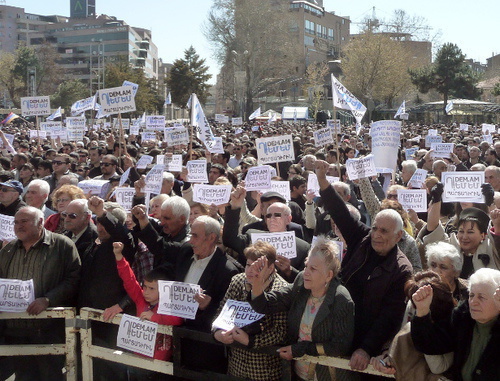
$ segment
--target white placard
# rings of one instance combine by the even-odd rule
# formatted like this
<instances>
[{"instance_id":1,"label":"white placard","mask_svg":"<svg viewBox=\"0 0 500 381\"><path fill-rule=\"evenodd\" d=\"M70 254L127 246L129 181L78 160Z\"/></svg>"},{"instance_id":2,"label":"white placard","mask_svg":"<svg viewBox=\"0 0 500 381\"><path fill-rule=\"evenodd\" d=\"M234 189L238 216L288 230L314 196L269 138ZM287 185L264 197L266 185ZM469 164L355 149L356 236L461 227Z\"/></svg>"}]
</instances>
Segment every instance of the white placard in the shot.
<instances>
[{"instance_id":1,"label":"white placard","mask_svg":"<svg viewBox=\"0 0 500 381\"><path fill-rule=\"evenodd\" d=\"M132 167L130 167L121 175L119 183L119 185L117 186L121 187L127 181Z\"/></svg>"},{"instance_id":2,"label":"white placard","mask_svg":"<svg viewBox=\"0 0 500 381\"><path fill-rule=\"evenodd\" d=\"M403 113L399 115L399 118L402 120L408 120L409 118L409 113Z\"/></svg>"},{"instance_id":3,"label":"white placard","mask_svg":"<svg viewBox=\"0 0 500 381\"><path fill-rule=\"evenodd\" d=\"M224 153L222 137L215 137L211 140L215 143L211 144L207 144L207 142L204 142L206 146L210 153L214 154L215 153Z\"/></svg>"},{"instance_id":4,"label":"white placard","mask_svg":"<svg viewBox=\"0 0 500 381\"><path fill-rule=\"evenodd\" d=\"M314 192L315 196L320 196L320 187L318 182L317 175L314 173L310 173L308 177L307 188L307 190L311 190ZM326 178L330 184L339 181L339 177L327 176L326 177Z\"/></svg>"},{"instance_id":5,"label":"white placard","mask_svg":"<svg viewBox=\"0 0 500 381\"><path fill-rule=\"evenodd\" d=\"M147 166L148 165L152 163L153 159L153 157L149 155L142 155L138 161L137 160L136 168L139 169L145 169Z\"/></svg>"},{"instance_id":6,"label":"white placard","mask_svg":"<svg viewBox=\"0 0 500 381\"><path fill-rule=\"evenodd\" d=\"M23 97L19 100L21 100L21 112L23 116L38 116L49 115L52 113L50 107L50 96L40 96L38 97Z\"/></svg>"},{"instance_id":7,"label":"white placard","mask_svg":"<svg viewBox=\"0 0 500 381\"><path fill-rule=\"evenodd\" d=\"M102 188L105 184L109 183L109 180L96 180L92 179L90 180L85 180L78 182L78 186L83 192L86 195L90 193L92 195L100 195L101 193Z\"/></svg>"},{"instance_id":8,"label":"white placard","mask_svg":"<svg viewBox=\"0 0 500 381\"><path fill-rule=\"evenodd\" d=\"M129 129L130 127L130 119L128 118L121 118L121 125L123 129ZM113 118L113 125L115 128L119 128L120 126L120 118Z\"/></svg>"},{"instance_id":9,"label":"white placard","mask_svg":"<svg viewBox=\"0 0 500 381\"><path fill-rule=\"evenodd\" d=\"M341 134L341 124L339 119L336 120L336 121L332 119L328 119L326 122L327 127L331 129L332 130L332 134L336 137L339 134Z\"/></svg>"},{"instance_id":10,"label":"white placard","mask_svg":"<svg viewBox=\"0 0 500 381\"><path fill-rule=\"evenodd\" d=\"M189 142L189 137L188 132L186 128L182 127L183 128L165 128L164 135L164 140L166 141L168 146L173 146L177 145L188 144Z\"/></svg>"},{"instance_id":11,"label":"white placard","mask_svg":"<svg viewBox=\"0 0 500 381\"><path fill-rule=\"evenodd\" d=\"M482 193L481 186L485 181L485 175L483 171L474 171L472 172L443 172L441 177L444 185L444 191L442 199L443 202L463 202L484 203L485 201Z\"/></svg>"},{"instance_id":12,"label":"white placard","mask_svg":"<svg viewBox=\"0 0 500 381\"><path fill-rule=\"evenodd\" d=\"M488 142L491 146L493 143L493 139L492 135L491 135L487 134L489 135L484 135L482 136L482 140Z\"/></svg>"},{"instance_id":13,"label":"white placard","mask_svg":"<svg viewBox=\"0 0 500 381\"><path fill-rule=\"evenodd\" d=\"M414 173L407 184L408 188L418 188L418 189L422 188L422 187L427 176L428 171L418 168Z\"/></svg>"},{"instance_id":14,"label":"white placard","mask_svg":"<svg viewBox=\"0 0 500 381\"><path fill-rule=\"evenodd\" d=\"M259 127L261 127L259 125L255 125L251 127L251 129L254 133L255 132L259 131Z\"/></svg>"},{"instance_id":15,"label":"white placard","mask_svg":"<svg viewBox=\"0 0 500 381\"><path fill-rule=\"evenodd\" d=\"M428 136L437 136L438 134L438 130L436 129L429 129L428 132Z\"/></svg>"},{"instance_id":16,"label":"white placard","mask_svg":"<svg viewBox=\"0 0 500 381\"><path fill-rule=\"evenodd\" d=\"M202 290L199 285L180 282L166 281L158 280L159 300L157 313L164 314L189 319L195 319L199 304L195 301L194 296Z\"/></svg>"},{"instance_id":17,"label":"white placard","mask_svg":"<svg viewBox=\"0 0 500 381\"><path fill-rule=\"evenodd\" d=\"M384 168L395 170L397 166L398 151L401 143L400 136L402 122L393 120L383 120L372 123L370 133L372 140L372 152L374 159L375 167Z\"/></svg>"},{"instance_id":18,"label":"white placard","mask_svg":"<svg viewBox=\"0 0 500 381\"><path fill-rule=\"evenodd\" d=\"M181 172L182 170L182 155L178 154L174 155L157 155L156 159L156 163L158 164L162 164L165 166L165 170L172 172Z\"/></svg>"},{"instance_id":19,"label":"white placard","mask_svg":"<svg viewBox=\"0 0 500 381\"><path fill-rule=\"evenodd\" d=\"M334 142L332 134L332 129L328 127L325 128L313 131L314 143L316 147L320 147L324 146L328 144L333 144Z\"/></svg>"},{"instance_id":20,"label":"white placard","mask_svg":"<svg viewBox=\"0 0 500 381\"><path fill-rule=\"evenodd\" d=\"M188 182L199 183L208 183L207 166L206 160L191 160L193 161L188 161L186 166L188 171L187 180Z\"/></svg>"},{"instance_id":21,"label":"white placard","mask_svg":"<svg viewBox=\"0 0 500 381\"><path fill-rule=\"evenodd\" d=\"M268 166L259 166L255 167L248 168L247 174L245 178L245 189L248 191L261 190L265 190L271 188L271 168Z\"/></svg>"},{"instance_id":22,"label":"white placard","mask_svg":"<svg viewBox=\"0 0 500 381\"><path fill-rule=\"evenodd\" d=\"M271 188L264 190L261 191L262 194L269 192L276 192L283 196L285 200L290 201L291 199L290 183L287 181L281 181L271 180Z\"/></svg>"},{"instance_id":23,"label":"white placard","mask_svg":"<svg viewBox=\"0 0 500 381\"><path fill-rule=\"evenodd\" d=\"M266 315L255 312L248 302L238 301L228 299L218 317L213 321L212 327L221 329L226 331L230 330L236 326L240 328L253 323Z\"/></svg>"},{"instance_id":24,"label":"white placard","mask_svg":"<svg viewBox=\"0 0 500 381\"><path fill-rule=\"evenodd\" d=\"M193 189L193 201L208 205L221 205L229 203L230 196L232 189L232 185L214 185L194 184Z\"/></svg>"},{"instance_id":25,"label":"white placard","mask_svg":"<svg viewBox=\"0 0 500 381\"><path fill-rule=\"evenodd\" d=\"M128 212L131 210L133 202L133 198L135 194L135 188L127 187L117 187L114 192L116 201L119 204Z\"/></svg>"},{"instance_id":26,"label":"white placard","mask_svg":"<svg viewBox=\"0 0 500 381\"><path fill-rule=\"evenodd\" d=\"M427 191L424 189L417 189L413 190L407 189L398 189L397 192L398 200L401 204L405 210L411 209L418 213L419 212L427 212Z\"/></svg>"},{"instance_id":27,"label":"white placard","mask_svg":"<svg viewBox=\"0 0 500 381\"><path fill-rule=\"evenodd\" d=\"M469 124L462 124L462 122L459 126L459 130L464 131L469 131L469 126L470 128Z\"/></svg>"},{"instance_id":28,"label":"white placard","mask_svg":"<svg viewBox=\"0 0 500 381\"><path fill-rule=\"evenodd\" d=\"M435 136L427 135L425 139L425 146L428 147L432 147L430 146L434 143L442 143L442 137L441 135Z\"/></svg>"},{"instance_id":29,"label":"white placard","mask_svg":"<svg viewBox=\"0 0 500 381\"><path fill-rule=\"evenodd\" d=\"M241 126L243 123L243 118L241 117L233 117L231 121L232 125L235 126Z\"/></svg>"},{"instance_id":30,"label":"white placard","mask_svg":"<svg viewBox=\"0 0 500 381\"><path fill-rule=\"evenodd\" d=\"M86 123L85 117L66 117L67 136L68 140L73 141L79 141L83 140L85 129L85 121Z\"/></svg>"},{"instance_id":31,"label":"white placard","mask_svg":"<svg viewBox=\"0 0 500 381\"><path fill-rule=\"evenodd\" d=\"M140 127L139 125L131 125L129 129L130 136L131 135L135 135L135 136L139 135Z\"/></svg>"},{"instance_id":32,"label":"white placard","mask_svg":"<svg viewBox=\"0 0 500 381\"><path fill-rule=\"evenodd\" d=\"M25 312L27 308L34 300L34 296L35 294L33 281L32 279L24 281L15 279L8 279L0 278L0 312Z\"/></svg>"},{"instance_id":33,"label":"white placard","mask_svg":"<svg viewBox=\"0 0 500 381\"><path fill-rule=\"evenodd\" d=\"M235 135L241 134L243 133L243 129L239 128L236 128L234 134L235 132Z\"/></svg>"},{"instance_id":34,"label":"white placard","mask_svg":"<svg viewBox=\"0 0 500 381\"><path fill-rule=\"evenodd\" d=\"M160 194L162 186L163 179L164 165L157 164L147 173L145 180L146 185L142 190L143 193L147 193Z\"/></svg>"},{"instance_id":35,"label":"white placard","mask_svg":"<svg viewBox=\"0 0 500 381\"><path fill-rule=\"evenodd\" d=\"M492 134L496 132L496 128L494 124L492 124L482 123L482 131L484 135L489 134L487 133Z\"/></svg>"},{"instance_id":36,"label":"white placard","mask_svg":"<svg viewBox=\"0 0 500 381\"><path fill-rule=\"evenodd\" d=\"M39 130L29 130L29 133L30 139L35 139L39 138L46 139L47 135L47 131Z\"/></svg>"},{"instance_id":37,"label":"white placard","mask_svg":"<svg viewBox=\"0 0 500 381\"><path fill-rule=\"evenodd\" d=\"M374 160L374 156L375 155L371 154L359 159L348 159L346 162L346 169L350 180L354 180L368 177L377 175L377 172Z\"/></svg>"},{"instance_id":38,"label":"white placard","mask_svg":"<svg viewBox=\"0 0 500 381\"><path fill-rule=\"evenodd\" d=\"M258 241L262 241L267 242L272 245L276 249L277 255L280 255L290 259L297 257L296 246L296 239L295 232L291 231L291 232L260 233L251 233L251 238L252 244Z\"/></svg>"},{"instance_id":39,"label":"white placard","mask_svg":"<svg viewBox=\"0 0 500 381\"><path fill-rule=\"evenodd\" d=\"M40 130L47 131L50 136L50 131L55 129L56 130L61 130L62 128L62 122L58 121L59 122L41 122L40 125Z\"/></svg>"},{"instance_id":40,"label":"white placard","mask_svg":"<svg viewBox=\"0 0 500 381\"><path fill-rule=\"evenodd\" d=\"M125 80L122 84L122 86L128 86L132 87L132 93L135 98L135 96L138 90L139 86L138 84Z\"/></svg>"},{"instance_id":41,"label":"white placard","mask_svg":"<svg viewBox=\"0 0 500 381\"><path fill-rule=\"evenodd\" d=\"M142 142L151 141L156 141L156 133L154 132L142 132L141 134L141 138Z\"/></svg>"},{"instance_id":42,"label":"white placard","mask_svg":"<svg viewBox=\"0 0 500 381\"><path fill-rule=\"evenodd\" d=\"M141 319L132 315L124 314L121 319L117 337L117 346L149 357L153 357L155 348L158 327L158 323L153 322Z\"/></svg>"},{"instance_id":43,"label":"white placard","mask_svg":"<svg viewBox=\"0 0 500 381\"><path fill-rule=\"evenodd\" d=\"M420 149L416 147L412 147L414 148L405 149L405 159L408 160L414 160L414 154Z\"/></svg>"},{"instance_id":44,"label":"white placard","mask_svg":"<svg viewBox=\"0 0 500 381\"><path fill-rule=\"evenodd\" d=\"M120 87L111 88L99 90L99 96L101 108L101 113L107 115L111 115L121 113L126 113L131 112L136 110L133 86L122 86Z\"/></svg>"},{"instance_id":45,"label":"white placard","mask_svg":"<svg viewBox=\"0 0 500 381\"><path fill-rule=\"evenodd\" d=\"M154 129L161 130L163 131L165 127L165 116L161 115L149 115L147 116L146 117L146 122L145 127L148 129Z\"/></svg>"},{"instance_id":46,"label":"white placard","mask_svg":"<svg viewBox=\"0 0 500 381\"><path fill-rule=\"evenodd\" d=\"M2 214L0 214L0 240L9 242L17 238L14 232L14 216L10 216Z\"/></svg>"},{"instance_id":47,"label":"white placard","mask_svg":"<svg viewBox=\"0 0 500 381\"><path fill-rule=\"evenodd\" d=\"M267 138L256 139L256 144L258 160L258 164L266 164L290 161L294 161L295 159L292 134Z\"/></svg>"},{"instance_id":48,"label":"white placard","mask_svg":"<svg viewBox=\"0 0 500 381\"><path fill-rule=\"evenodd\" d=\"M433 159L434 158L450 158L454 148L454 143L432 143L431 146L431 150L434 150L432 154Z\"/></svg>"},{"instance_id":49,"label":"white placard","mask_svg":"<svg viewBox=\"0 0 500 381\"><path fill-rule=\"evenodd\" d=\"M83 113L88 110L94 110L95 106L96 98L96 96L92 96L87 98L76 101L71 107L71 114L74 115L79 115Z\"/></svg>"}]
</instances>

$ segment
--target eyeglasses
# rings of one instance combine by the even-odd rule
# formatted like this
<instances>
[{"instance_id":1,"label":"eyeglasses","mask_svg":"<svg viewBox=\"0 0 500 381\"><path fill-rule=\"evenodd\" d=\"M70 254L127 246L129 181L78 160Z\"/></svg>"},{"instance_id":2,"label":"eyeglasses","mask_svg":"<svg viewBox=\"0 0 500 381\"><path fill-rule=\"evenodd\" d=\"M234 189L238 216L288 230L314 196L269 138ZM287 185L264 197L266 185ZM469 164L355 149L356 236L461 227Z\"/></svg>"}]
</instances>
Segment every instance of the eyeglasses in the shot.
<instances>
[{"instance_id":1,"label":"eyeglasses","mask_svg":"<svg viewBox=\"0 0 500 381\"><path fill-rule=\"evenodd\" d=\"M387 199L392 199L396 200L398 199L398 195L396 194L388 194L387 197Z\"/></svg>"},{"instance_id":2,"label":"eyeglasses","mask_svg":"<svg viewBox=\"0 0 500 381\"><path fill-rule=\"evenodd\" d=\"M55 160L53 160L52 163L54 165L59 165L66 164L66 162Z\"/></svg>"},{"instance_id":3,"label":"eyeglasses","mask_svg":"<svg viewBox=\"0 0 500 381\"><path fill-rule=\"evenodd\" d=\"M61 216L64 218L69 217L71 219L76 219L78 216L78 214L74 213L69 213L69 214L65 212L61 212Z\"/></svg>"},{"instance_id":4,"label":"eyeglasses","mask_svg":"<svg viewBox=\"0 0 500 381\"><path fill-rule=\"evenodd\" d=\"M14 188L6 187L8 188L1 188L1 191L5 193L12 191L16 191L17 192Z\"/></svg>"},{"instance_id":5,"label":"eyeglasses","mask_svg":"<svg viewBox=\"0 0 500 381\"><path fill-rule=\"evenodd\" d=\"M84 172L85 170L86 169L79 168L75 171L80 172Z\"/></svg>"},{"instance_id":6,"label":"eyeglasses","mask_svg":"<svg viewBox=\"0 0 500 381\"><path fill-rule=\"evenodd\" d=\"M56 203L63 202L69 202L72 200L68 199L58 199L57 198Z\"/></svg>"},{"instance_id":7,"label":"eyeglasses","mask_svg":"<svg viewBox=\"0 0 500 381\"><path fill-rule=\"evenodd\" d=\"M282 217L282 213L278 212L274 212L276 213L269 213L265 215L266 219L269 219L273 217L277 218L281 218Z\"/></svg>"},{"instance_id":8,"label":"eyeglasses","mask_svg":"<svg viewBox=\"0 0 500 381\"><path fill-rule=\"evenodd\" d=\"M112 163L102 162L101 161L100 166L110 167L108 166L114 165L116 165Z\"/></svg>"}]
</instances>

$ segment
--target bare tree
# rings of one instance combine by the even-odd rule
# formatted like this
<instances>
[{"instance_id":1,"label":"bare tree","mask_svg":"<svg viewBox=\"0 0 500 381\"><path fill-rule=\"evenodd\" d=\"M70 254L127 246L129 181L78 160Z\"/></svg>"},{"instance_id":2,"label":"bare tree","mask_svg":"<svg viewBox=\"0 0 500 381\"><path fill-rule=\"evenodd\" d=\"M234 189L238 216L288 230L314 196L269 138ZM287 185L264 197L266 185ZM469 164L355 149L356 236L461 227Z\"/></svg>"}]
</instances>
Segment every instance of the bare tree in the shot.
<instances>
[{"instance_id":1,"label":"bare tree","mask_svg":"<svg viewBox=\"0 0 500 381\"><path fill-rule=\"evenodd\" d=\"M309 95L311 102L312 107L314 111L313 116L315 118L320 106L322 97L324 96L325 88L324 86L327 80L328 82L329 67L327 63L321 63L317 62L309 65L306 70L304 88Z\"/></svg>"}]
</instances>

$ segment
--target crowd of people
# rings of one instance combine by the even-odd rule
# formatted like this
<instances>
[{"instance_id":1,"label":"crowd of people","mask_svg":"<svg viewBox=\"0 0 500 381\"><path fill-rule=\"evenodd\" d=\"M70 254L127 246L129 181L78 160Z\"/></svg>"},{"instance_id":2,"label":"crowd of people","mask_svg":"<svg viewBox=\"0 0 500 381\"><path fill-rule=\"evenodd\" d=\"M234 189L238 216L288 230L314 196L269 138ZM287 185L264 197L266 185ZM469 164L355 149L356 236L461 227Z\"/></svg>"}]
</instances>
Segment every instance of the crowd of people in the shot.
<instances>
[{"instance_id":1,"label":"crowd of people","mask_svg":"<svg viewBox=\"0 0 500 381\"><path fill-rule=\"evenodd\" d=\"M0 129L0 215L14 217L15 240L4 241L0 253L0 278L34 280L35 298L26 311L35 316L49 307L68 306L102 309L104 321L120 313L134 314L142 319L213 334L214 339L226 346L189 340L182 344L183 365L193 369L213 371L251 380L280 380L283 360L291 361L295 380L354 380L374 377L361 372L369 367L402 380L497 380L500 371L500 139L486 142L480 126L436 125L404 124L396 172L351 181L346 170L346 160L367 156L371 151L370 127L343 126L335 144L316 147L312 133L325 125L306 123L244 125L238 135L230 125L213 124L213 133L223 139L223 153L211 153L195 138L191 145L168 146L161 140L142 142L140 136L127 135L111 128L89 129L81 141L72 142L28 137L31 127L19 120ZM295 161L272 163L273 180L289 181L289 196L276 191L246 191L244 181L249 169L259 164L255 138L292 134ZM0 380L15 374L17 380L63 380L63 359L56 356L17 357L0 359ZM199 305L195 320L158 314L159 280L170 280L200 285L200 292L193 297ZM0 344L53 343L64 340L64 330L52 322L11 320L0 326ZM443 173L453 171L484 171L485 184L481 187L485 203L443 203ZM206 160L209 185L231 185L230 201L224 205L206 205L193 201L193 184L188 181L187 163L191 160ZM153 164L137 169L137 161L144 155L169 157L181 153L183 164L181 172L164 172L160 194L145 194L146 176ZM223 330L212 325L228 299L249 303L264 318L246 326ZM131 380L164 379L156 373L94 359L95 380ZM397 189L412 189L410 180L418 168L428 171L422 186L428 194L428 212L407 211L398 200ZM295 233L295 258L278 255L273 245L260 241L252 243L252 233ZM456 144L449 158L436 157L424 139L430 129L437 130L445 142ZM93 328L94 343L115 349L118 327L97 322ZM351 370L339 369L297 359L305 355L347 357ZM154 358L168 361L176 350L169 335L158 335ZM130 211L117 202L114 189L121 185L135 189ZM78 184L88 179L105 180L99 194L87 194ZM308 188L308 176L315 174L320 193ZM264 350L274 346L274 353Z\"/></svg>"}]
</instances>

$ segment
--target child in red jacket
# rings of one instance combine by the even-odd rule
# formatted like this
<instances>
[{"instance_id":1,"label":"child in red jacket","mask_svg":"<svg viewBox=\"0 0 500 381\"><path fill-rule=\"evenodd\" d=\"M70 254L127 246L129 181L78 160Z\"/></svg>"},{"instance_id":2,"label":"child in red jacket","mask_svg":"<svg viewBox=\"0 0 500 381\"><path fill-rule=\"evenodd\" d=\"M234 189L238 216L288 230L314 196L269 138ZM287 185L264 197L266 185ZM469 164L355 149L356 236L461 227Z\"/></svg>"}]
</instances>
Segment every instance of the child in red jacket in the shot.
<instances>
[{"instance_id":1,"label":"child in red jacket","mask_svg":"<svg viewBox=\"0 0 500 381\"><path fill-rule=\"evenodd\" d=\"M148 320L163 325L180 325L184 322L182 318L157 313L159 299L158 280L170 280L163 270L159 269L154 269L147 274L144 278L144 283L143 287L140 286L128 262L122 255L123 245L121 242L113 242L113 249L117 265L119 275L123 281L124 287L127 293L136 305L137 316L144 320ZM155 346L154 359L169 361L171 358L173 350L172 345L172 336L158 333Z\"/></svg>"}]
</instances>

